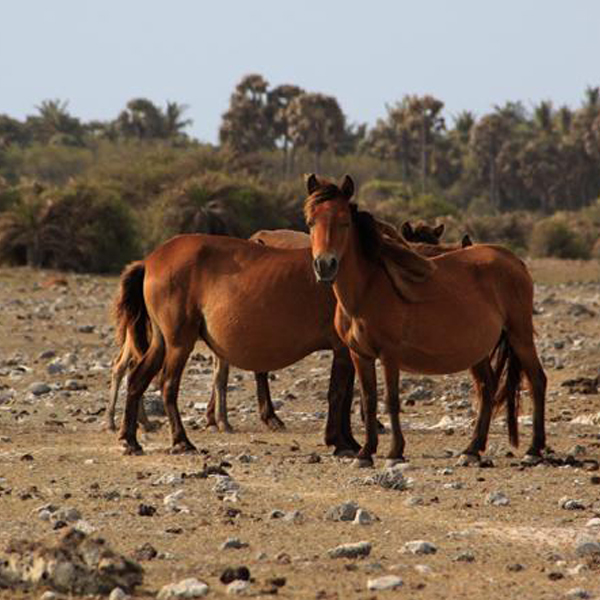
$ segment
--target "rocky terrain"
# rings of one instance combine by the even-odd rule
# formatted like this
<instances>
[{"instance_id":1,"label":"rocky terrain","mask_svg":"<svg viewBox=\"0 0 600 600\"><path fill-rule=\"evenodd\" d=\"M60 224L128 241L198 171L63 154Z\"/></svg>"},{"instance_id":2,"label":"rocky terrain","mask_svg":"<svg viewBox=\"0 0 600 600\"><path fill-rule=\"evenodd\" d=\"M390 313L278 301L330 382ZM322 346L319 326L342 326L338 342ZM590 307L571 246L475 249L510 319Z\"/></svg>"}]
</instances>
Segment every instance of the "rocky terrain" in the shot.
<instances>
[{"instance_id":1,"label":"rocky terrain","mask_svg":"<svg viewBox=\"0 0 600 600\"><path fill-rule=\"evenodd\" d=\"M211 386L210 352L199 343L184 376L180 404L191 439L200 448L197 456L170 456L167 451L170 441L157 392L151 390L145 397L151 419L164 425L155 432L139 435L146 452L142 457L124 457L114 434L103 430L114 347L110 307L118 279L11 269L0 270L0 599L67 597L49 578L29 592L12 577L31 582L34 555L39 573L49 571L50 557L68 557L75 566L65 567L81 593L156 598L243 595L322 600L356 598L600 598L600 266L596 263L535 262L537 345L549 378L547 412L548 441L554 452L542 465L528 466L520 463L531 434L528 397L523 397L520 449L509 448L503 417L493 423L485 468L457 466L457 456L466 445L473 424L472 389L468 375L402 378L403 415L409 463L386 472L383 462L390 436L382 435L375 469L358 470L346 459L336 459L322 442L330 353L320 352L273 376L272 391L278 413L288 427L282 432L267 431L257 417L253 374L232 370L229 399L234 434L204 431L204 414ZM88 554L82 558L69 548L74 536ZM363 439L359 417L353 417L358 439Z\"/></svg>"}]
</instances>

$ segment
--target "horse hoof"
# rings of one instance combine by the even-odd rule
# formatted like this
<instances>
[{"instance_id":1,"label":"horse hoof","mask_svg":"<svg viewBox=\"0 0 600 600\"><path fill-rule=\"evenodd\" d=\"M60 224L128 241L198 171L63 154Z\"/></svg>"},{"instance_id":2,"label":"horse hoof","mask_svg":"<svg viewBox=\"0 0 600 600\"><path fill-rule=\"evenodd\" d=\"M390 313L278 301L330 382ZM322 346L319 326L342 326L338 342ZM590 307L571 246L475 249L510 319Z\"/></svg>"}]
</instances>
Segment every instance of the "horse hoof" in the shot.
<instances>
[{"instance_id":1,"label":"horse hoof","mask_svg":"<svg viewBox=\"0 0 600 600\"><path fill-rule=\"evenodd\" d=\"M197 453L196 447L189 441L180 442L172 446L169 452L174 455L184 454L188 454Z\"/></svg>"},{"instance_id":2,"label":"horse hoof","mask_svg":"<svg viewBox=\"0 0 600 600\"><path fill-rule=\"evenodd\" d=\"M456 466L463 467L467 467L475 465L477 466L480 465L481 460L479 454L462 453L459 457L455 464Z\"/></svg>"},{"instance_id":3,"label":"horse hoof","mask_svg":"<svg viewBox=\"0 0 600 600\"><path fill-rule=\"evenodd\" d=\"M205 431L212 432L210 433L215 433L219 432L219 429L216 423L207 423L205 426Z\"/></svg>"},{"instance_id":4,"label":"horse hoof","mask_svg":"<svg viewBox=\"0 0 600 600\"><path fill-rule=\"evenodd\" d=\"M350 448L340 448L334 450L333 455L334 456L338 458L355 458L357 453L356 451Z\"/></svg>"},{"instance_id":5,"label":"horse hoof","mask_svg":"<svg viewBox=\"0 0 600 600\"><path fill-rule=\"evenodd\" d=\"M395 467L396 465L403 464L407 462L403 457L398 457L400 458L387 458L385 461L385 468L387 469Z\"/></svg>"},{"instance_id":6,"label":"horse hoof","mask_svg":"<svg viewBox=\"0 0 600 600\"><path fill-rule=\"evenodd\" d=\"M358 457L354 459L353 463L353 467L358 468L372 468L374 465L373 459L371 458Z\"/></svg>"},{"instance_id":7,"label":"horse hoof","mask_svg":"<svg viewBox=\"0 0 600 600\"><path fill-rule=\"evenodd\" d=\"M543 462L543 458L541 456L533 454L526 454L521 461L521 465L522 464L526 466L534 466L539 464Z\"/></svg>"},{"instance_id":8,"label":"horse hoof","mask_svg":"<svg viewBox=\"0 0 600 600\"><path fill-rule=\"evenodd\" d=\"M281 431L286 429L285 424L278 417L274 416L265 420L265 423L270 431Z\"/></svg>"},{"instance_id":9,"label":"horse hoof","mask_svg":"<svg viewBox=\"0 0 600 600\"><path fill-rule=\"evenodd\" d=\"M140 456L144 454L143 448L139 445L133 445L125 442L123 451L123 455L128 456Z\"/></svg>"}]
</instances>

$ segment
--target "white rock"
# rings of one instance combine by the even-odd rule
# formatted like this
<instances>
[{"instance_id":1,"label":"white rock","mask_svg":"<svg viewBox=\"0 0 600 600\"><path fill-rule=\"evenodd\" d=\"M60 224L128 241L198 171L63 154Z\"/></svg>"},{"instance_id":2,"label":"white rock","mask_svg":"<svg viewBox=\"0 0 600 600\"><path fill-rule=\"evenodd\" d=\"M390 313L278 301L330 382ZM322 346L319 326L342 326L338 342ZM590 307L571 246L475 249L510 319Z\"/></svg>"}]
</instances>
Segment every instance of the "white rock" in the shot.
<instances>
[{"instance_id":1,"label":"white rock","mask_svg":"<svg viewBox=\"0 0 600 600\"><path fill-rule=\"evenodd\" d=\"M600 543L592 539L583 538L577 541L576 545L575 550L576 555L580 557L587 556L596 555L600 555Z\"/></svg>"},{"instance_id":2,"label":"white rock","mask_svg":"<svg viewBox=\"0 0 600 600\"><path fill-rule=\"evenodd\" d=\"M338 505L331 507L327 512L325 516L326 520L339 521L350 521L354 520L359 508L358 504L353 501L348 501Z\"/></svg>"},{"instance_id":3,"label":"white rock","mask_svg":"<svg viewBox=\"0 0 600 600\"><path fill-rule=\"evenodd\" d=\"M355 558L369 555L372 547L370 543L366 541L362 541L357 543L353 543L343 544L329 550L328 551L329 558Z\"/></svg>"},{"instance_id":4,"label":"white rock","mask_svg":"<svg viewBox=\"0 0 600 600\"><path fill-rule=\"evenodd\" d=\"M380 577L376 578L367 580L367 589L371 591L382 591L386 590L395 589L403 585L403 580L399 577L395 575L389 575Z\"/></svg>"},{"instance_id":5,"label":"white rock","mask_svg":"<svg viewBox=\"0 0 600 600\"><path fill-rule=\"evenodd\" d=\"M127 600L131 597L125 593L122 588L118 587L115 587L111 592L108 598L108 600Z\"/></svg>"},{"instance_id":6,"label":"white rock","mask_svg":"<svg viewBox=\"0 0 600 600\"><path fill-rule=\"evenodd\" d=\"M161 476L154 481L152 485L156 486L161 485L179 485L183 483L183 477L179 474L168 473Z\"/></svg>"},{"instance_id":7,"label":"white rock","mask_svg":"<svg viewBox=\"0 0 600 600\"><path fill-rule=\"evenodd\" d=\"M180 598L196 598L205 596L209 590L208 585L195 578L187 578L177 583L169 584L162 587L157 596L157 600L170 600Z\"/></svg>"},{"instance_id":8,"label":"white rock","mask_svg":"<svg viewBox=\"0 0 600 600\"><path fill-rule=\"evenodd\" d=\"M585 505L583 501L578 499L571 499L567 497L562 497L558 502L559 507L566 510L581 510L585 509Z\"/></svg>"},{"instance_id":9,"label":"white rock","mask_svg":"<svg viewBox=\"0 0 600 600\"><path fill-rule=\"evenodd\" d=\"M97 528L87 521L83 519L79 519L74 523L73 528L86 534L90 535L95 532L96 532Z\"/></svg>"},{"instance_id":10,"label":"white rock","mask_svg":"<svg viewBox=\"0 0 600 600\"><path fill-rule=\"evenodd\" d=\"M489 505L498 506L507 506L511 503L509 499L501 490L496 492L490 492L487 496L485 500L485 504Z\"/></svg>"},{"instance_id":11,"label":"white rock","mask_svg":"<svg viewBox=\"0 0 600 600\"><path fill-rule=\"evenodd\" d=\"M352 524L359 525L369 525L373 523L373 518L368 511L362 509L358 509L355 517Z\"/></svg>"},{"instance_id":12,"label":"white rock","mask_svg":"<svg viewBox=\"0 0 600 600\"><path fill-rule=\"evenodd\" d=\"M235 580L229 584L226 589L226 593L232 595L242 595L246 593L250 585L248 581L242 580Z\"/></svg>"},{"instance_id":13,"label":"white rock","mask_svg":"<svg viewBox=\"0 0 600 600\"><path fill-rule=\"evenodd\" d=\"M566 592L565 596L570 599L587 599L591 597L590 593L586 590L580 587L570 589Z\"/></svg>"},{"instance_id":14,"label":"white rock","mask_svg":"<svg viewBox=\"0 0 600 600\"><path fill-rule=\"evenodd\" d=\"M405 543L404 547L404 551L408 553L419 555L423 555L434 554L437 552L437 548L434 544L424 540L416 540Z\"/></svg>"},{"instance_id":15,"label":"white rock","mask_svg":"<svg viewBox=\"0 0 600 600\"><path fill-rule=\"evenodd\" d=\"M58 594L52 591L46 591L40 596L39 600L56 600L60 597L59 596Z\"/></svg>"},{"instance_id":16,"label":"white rock","mask_svg":"<svg viewBox=\"0 0 600 600\"><path fill-rule=\"evenodd\" d=\"M592 528L596 527L600 527L600 518L596 517L592 518L587 521L585 526L588 527Z\"/></svg>"},{"instance_id":17,"label":"white rock","mask_svg":"<svg viewBox=\"0 0 600 600\"><path fill-rule=\"evenodd\" d=\"M418 564L414 566L414 567L417 572L424 575L432 574L432 570L430 566L422 564Z\"/></svg>"}]
</instances>

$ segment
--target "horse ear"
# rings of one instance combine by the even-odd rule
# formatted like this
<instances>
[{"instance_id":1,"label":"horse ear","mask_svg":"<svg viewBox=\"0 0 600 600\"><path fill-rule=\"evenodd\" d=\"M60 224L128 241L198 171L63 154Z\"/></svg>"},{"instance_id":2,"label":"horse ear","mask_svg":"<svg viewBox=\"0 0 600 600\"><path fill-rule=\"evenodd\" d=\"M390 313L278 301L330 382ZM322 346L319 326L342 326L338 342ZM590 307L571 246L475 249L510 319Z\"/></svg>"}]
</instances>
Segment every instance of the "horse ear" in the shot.
<instances>
[{"instance_id":1,"label":"horse ear","mask_svg":"<svg viewBox=\"0 0 600 600\"><path fill-rule=\"evenodd\" d=\"M405 221L402 225L401 227L401 231L402 235L407 241L411 241L413 237L413 230L411 225L409 221Z\"/></svg>"},{"instance_id":2,"label":"horse ear","mask_svg":"<svg viewBox=\"0 0 600 600\"><path fill-rule=\"evenodd\" d=\"M353 196L355 189L354 183L352 179L349 175L345 175L345 176L340 189L344 197L348 200Z\"/></svg>"},{"instance_id":3,"label":"horse ear","mask_svg":"<svg viewBox=\"0 0 600 600\"><path fill-rule=\"evenodd\" d=\"M461 243L463 248L474 245L473 244L473 243L469 235L470 234L465 234L462 239Z\"/></svg>"},{"instance_id":4,"label":"horse ear","mask_svg":"<svg viewBox=\"0 0 600 600\"><path fill-rule=\"evenodd\" d=\"M319 182L316 175L312 172L307 178L306 182L307 188L309 195L313 194L317 189L319 186Z\"/></svg>"},{"instance_id":5,"label":"horse ear","mask_svg":"<svg viewBox=\"0 0 600 600\"><path fill-rule=\"evenodd\" d=\"M433 229L435 235L438 239L442 236L445 227L443 223Z\"/></svg>"}]
</instances>

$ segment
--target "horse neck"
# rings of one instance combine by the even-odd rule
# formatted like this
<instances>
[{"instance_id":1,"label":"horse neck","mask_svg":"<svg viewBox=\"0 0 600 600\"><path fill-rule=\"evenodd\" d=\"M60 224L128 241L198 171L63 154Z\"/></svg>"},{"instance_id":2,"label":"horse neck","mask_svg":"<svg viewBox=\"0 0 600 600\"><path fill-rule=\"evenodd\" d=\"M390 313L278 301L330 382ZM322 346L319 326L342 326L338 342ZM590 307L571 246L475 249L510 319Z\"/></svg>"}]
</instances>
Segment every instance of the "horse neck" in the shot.
<instances>
[{"instance_id":1,"label":"horse neck","mask_svg":"<svg viewBox=\"0 0 600 600\"><path fill-rule=\"evenodd\" d=\"M358 314L361 308L364 297L377 267L363 255L356 232L353 226L347 250L340 262L339 270L333 286L335 295L339 303L347 314L351 316Z\"/></svg>"}]
</instances>

